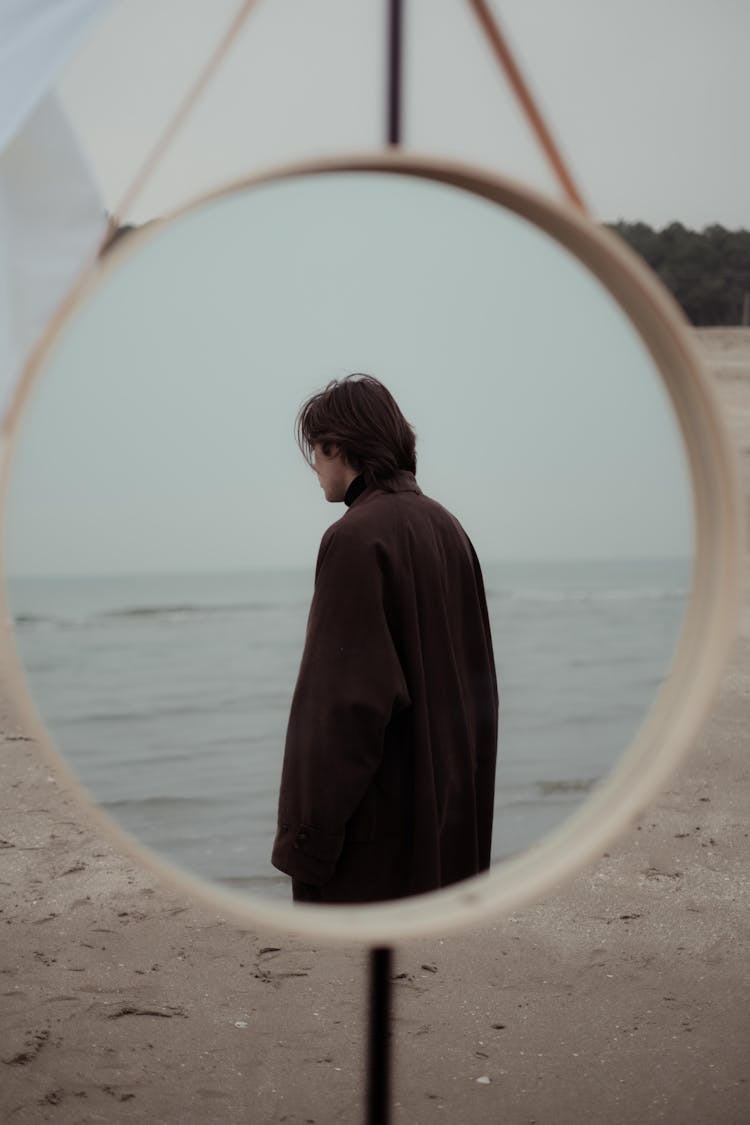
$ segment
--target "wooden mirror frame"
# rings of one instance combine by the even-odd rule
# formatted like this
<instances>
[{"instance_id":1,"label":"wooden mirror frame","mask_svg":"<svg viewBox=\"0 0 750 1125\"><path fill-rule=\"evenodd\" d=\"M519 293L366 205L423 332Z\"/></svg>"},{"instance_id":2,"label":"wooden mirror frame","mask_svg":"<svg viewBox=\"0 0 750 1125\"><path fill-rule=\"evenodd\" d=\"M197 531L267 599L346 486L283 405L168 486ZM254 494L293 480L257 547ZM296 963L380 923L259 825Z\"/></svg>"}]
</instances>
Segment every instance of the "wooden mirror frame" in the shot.
<instances>
[{"instance_id":1,"label":"wooden mirror frame","mask_svg":"<svg viewBox=\"0 0 750 1125\"><path fill-rule=\"evenodd\" d=\"M4 623L2 646L8 681L22 721L39 742L43 755L80 802L93 807L98 824L115 846L185 893L254 927L350 943L380 944L477 925L503 912L508 913L544 895L596 857L653 798L690 747L709 710L733 638L740 601L741 513L735 459L715 396L688 325L677 304L637 256L617 238L569 205L556 202L506 177L466 164L394 150L296 163L250 177L201 197L169 217L132 232L74 286L27 365L0 435L0 484L5 505L14 449L22 427L25 408L64 327L108 275L165 227L204 205L253 188L298 177L350 173L385 173L442 183L487 200L533 224L574 255L603 284L635 328L659 371L684 441L693 494L696 539L691 594L671 668L633 741L607 776L573 814L531 848L483 874L439 891L383 904L347 906L284 905L222 889L180 869L137 842L100 810L56 749L34 705L15 646L5 583L0 594Z\"/></svg>"}]
</instances>

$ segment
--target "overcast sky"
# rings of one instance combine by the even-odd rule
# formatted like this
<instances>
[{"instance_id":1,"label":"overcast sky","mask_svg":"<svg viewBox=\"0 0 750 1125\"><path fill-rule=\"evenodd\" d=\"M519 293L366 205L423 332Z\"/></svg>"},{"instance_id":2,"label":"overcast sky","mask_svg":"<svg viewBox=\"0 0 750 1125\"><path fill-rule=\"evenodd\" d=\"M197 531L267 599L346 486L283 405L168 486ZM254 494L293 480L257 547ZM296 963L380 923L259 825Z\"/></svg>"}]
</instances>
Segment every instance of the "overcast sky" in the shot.
<instances>
[{"instance_id":1,"label":"overcast sky","mask_svg":"<svg viewBox=\"0 0 750 1125\"><path fill-rule=\"evenodd\" d=\"M526 221L449 187L400 177L356 173L289 180L215 202L162 229L124 260L61 336L26 416L11 481L7 560L11 573L85 573L219 569L312 564L321 533L344 509L328 503L292 439L294 418L302 400L329 380L352 371L370 371L388 384L418 433L418 482L461 518L483 559L688 555L693 541L689 491L680 440L652 362L632 327L604 289L570 254Z\"/></svg>"},{"instance_id":2,"label":"overcast sky","mask_svg":"<svg viewBox=\"0 0 750 1125\"><path fill-rule=\"evenodd\" d=\"M659 226L676 219L697 228L716 221L731 227L750 226L750 147L747 143L749 4L742 0L497 0L493 4L594 215L604 220L641 219ZM259 0L241 39L158 175L135 209L135 219L149 217L218 182L288 158L380 145L383 133L385 0ZM118 0L100 22L63 77L61 90L100 180L108 205L113 207L147 150L239 4L228 0ZM465 0L407 0L405 144L413 148L470 158L556 193L556 188Z\"/></svg>"}]
</instances>

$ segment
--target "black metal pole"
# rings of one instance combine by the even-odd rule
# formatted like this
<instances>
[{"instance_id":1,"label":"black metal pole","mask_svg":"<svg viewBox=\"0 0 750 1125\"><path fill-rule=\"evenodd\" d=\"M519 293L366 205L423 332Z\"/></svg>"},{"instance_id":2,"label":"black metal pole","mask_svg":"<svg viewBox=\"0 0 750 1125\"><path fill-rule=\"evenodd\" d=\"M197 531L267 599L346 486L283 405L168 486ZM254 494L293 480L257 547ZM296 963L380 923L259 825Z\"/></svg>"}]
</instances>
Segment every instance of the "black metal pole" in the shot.
<instances>
[{"instance_id":1,"label":"black metal pole","mask_svg":"<svg viewBox=\"0 0 750 1125\"><path fill-rule=\"evenodd\" d=\"M388 72L388 90L386 136L388 145L398 146L401 142L401 106L403 23L403 0L388 0L389 9L388 22L387 62Z\"/></svg>"},{"instance_id":2,"label":"black metal pole","mask_svg":"<svg viewBox=\"0 0 750 1125\"><path fill-rule=\"evenodd\" d=\"M391 1068L390 1035L390 1019L392 976L392 948L373 948L370 952L370 989L368 1055L367 1125L390 1125L390 1072Z\"/></svg>"}]
</instances>

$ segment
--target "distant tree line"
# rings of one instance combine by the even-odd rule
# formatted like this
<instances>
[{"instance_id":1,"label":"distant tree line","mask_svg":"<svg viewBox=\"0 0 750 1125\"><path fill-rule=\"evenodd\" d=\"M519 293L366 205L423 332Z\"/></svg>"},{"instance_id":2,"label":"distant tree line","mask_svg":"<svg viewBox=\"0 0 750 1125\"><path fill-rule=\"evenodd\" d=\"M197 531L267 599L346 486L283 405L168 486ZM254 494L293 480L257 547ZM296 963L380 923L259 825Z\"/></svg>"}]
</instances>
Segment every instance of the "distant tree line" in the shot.
<instances>
[{"instance_id":1,"label":"distant tree line","mask_svg":"<svg viewBox=\"0 0 750 1125\"><path fill-rule=\"evenodd\" d=\"M750 325L750 230L729 230L717 224L706 227L702 232L690 230L677 221L659 231L642 222L628 223L621 221L607 225L641 255L675 297L692 323L697 326L720 325Z\"/></svg>"},{"instance_id":2,"label":"distant tree line","mask_svg":"<svg viewBox=\"0 0 750 1125\"><path fill-rule=\"evenodd\" d=\"M660 230L655 230L645 223L619 221L606 225L641 255L675 297L690 321L696 326L723 325L750 325L750 231L742 229L733 231L716 224L707 227L701 232L691 230L676 221ZM128 223L114 230L106 249L137 228Z\"/></svg>"}]
</instances>

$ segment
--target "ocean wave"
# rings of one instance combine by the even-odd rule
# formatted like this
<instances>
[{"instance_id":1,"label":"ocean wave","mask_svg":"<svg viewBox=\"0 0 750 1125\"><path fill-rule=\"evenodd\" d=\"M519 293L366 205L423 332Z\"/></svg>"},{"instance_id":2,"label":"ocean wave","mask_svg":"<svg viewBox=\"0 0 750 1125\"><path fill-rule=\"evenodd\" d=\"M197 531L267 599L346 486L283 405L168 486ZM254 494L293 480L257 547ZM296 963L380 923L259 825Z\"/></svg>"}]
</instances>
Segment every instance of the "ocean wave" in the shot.
<instances>
[{"instance_id":1,"label":"ocean wave","mask_svg":"<svg viewBox=\"0 0 750 1125\"><path fill-rule=\"evenodd\" d=\"M162 606L139 606L101 611L93 616L100 618L147 617L177 614L186 614L199 612L199 607L188 604L174 604Z\"/></svg>"},{"instance_id":2,"label":"ocean wave","mask_svg":"<svg viewBox=\"0 0 750 1125\"><path fill-rule=\"evenodd\" d=\"M62 628L67 627L70 623L63 619L55 616L32 613L20 613L12 617L8 623L12 626L19 627L20 629L39 628Z\"/></svg>"},{"instance_id":3,"label":"ocean wave","mask_svg":"<svg viewBox=\"0 0 750 1125\"><path fill-rule=\"evenodd\" d=\"M599 668L603 666L624 665L640 665L643 660L642 654L634 653L621 653L611 654L604 657L599 653L595 655L569 658L568 663L569 668Z\"/></svg>"},{"instance_id":4,"label":"ocean wave","mask_svg":"<svg viewBox=\"0 0 750 1125\"><path fill-rule=\"evenodd\" d=\"M57 725L61 727L95 723L127 723L137 721L151 721L166 718L178 718L187 715L200 715L220 713L224 711L220 701L210 700L205 705L190 703L186 701L170 706L156 706L144 711L127 711L95 712L81 715L69 716L58 720Z\"/></svg>"},{"instance_id":5,"label":"ocean wave","mask_svg":"<svg viewBox=\"0 0 750 1125\"><path fill-rule=\"evenodd\" d=\"M544 780L538 780L533 783L535 789L541 797L589 792L598 781L598 777L591 778Z\"/></svg>"},{"instance_id":6,"label":"ocean wave","mask_svg":"<svg viewBox=\"0 0 750 1125\"><path fill-rule=\"evenodd\" d=\"M238 613L269 613L299 608L302 603L297 602L276 601L272 602L247 602L227 604L179 604L152 606L135 606L101 611L93 616L100 619L143 618L206 615Z\"/></svg>"},{"instance_id":7,"label":"ocean wave","mask_svg":"<svg viewBox=\"0 0 750 1125\"><path fill-rule=\"evenodd\" d=\"M67 616L21 612L12 616L11 623L20 628L41 627L65 629L78 628L90 628L118 622L163 620L173 622L213 616L282 613L302 613L307 611L309 603L300 601L292 602L276 601L272 602L251 602L228 604L175 604L152 606L137 606L100 610L92 613Z\"/></svg>"},{"instance_id":8,"label":"ocean wave","mask_svg":"<svg viewBox=\"0 0 750 1125\"><path fill-rule=\"evenodd\" d=\"M222 885L236 889L242 889L247 890L256 889L260 890L275 887L289 887L289 877L284 875L253 875L249 876L227 875L213 877Z\"/></svg>"},{"instance_id":9,"label":"ocean wave","mask_svg":"<svg viewBox=\"0 0 750 1125\"><path fill-rule=\"evenodd\" d=\"M118 809L139 809L146 808L156 811L174 808L186 811L192 809L196 811L211 807L226 808L226 797L171 796L160 795L140 798L124 798L106 801L104 800L98 801L102 808L113 810Z\"/></svg>"},{"instance_id":10,"label":"ocean wave","mask_svg":"<svg viewBox=\"0 0 750 1125\"><path fill-rule=\"evenodd\" d=\"M488 591L488 602L588 603L609 602L678 602L686 600L690 591L686 589L679 590L616 588L593 591L589 590L541 589L525 588L523 589Z\"/></svg>"}]
</instances>

